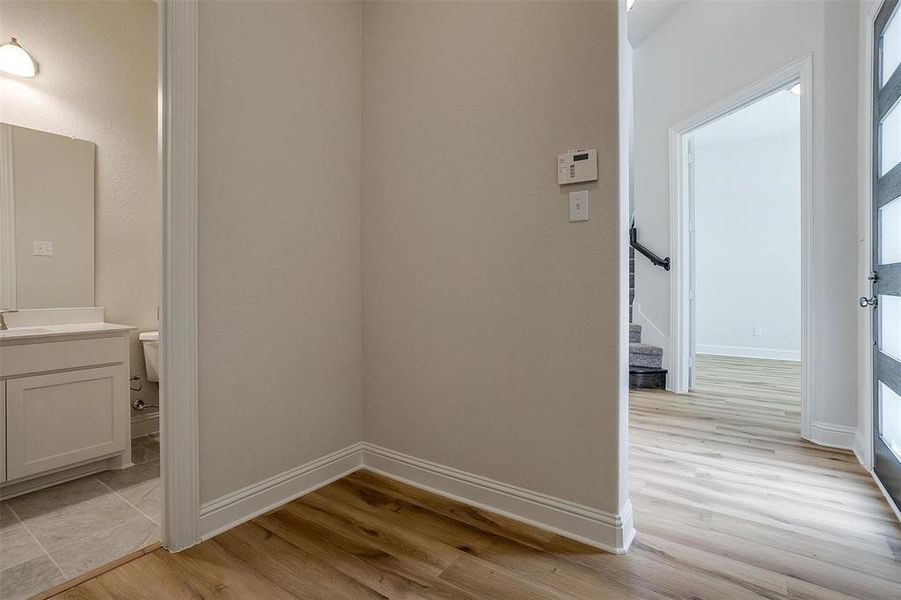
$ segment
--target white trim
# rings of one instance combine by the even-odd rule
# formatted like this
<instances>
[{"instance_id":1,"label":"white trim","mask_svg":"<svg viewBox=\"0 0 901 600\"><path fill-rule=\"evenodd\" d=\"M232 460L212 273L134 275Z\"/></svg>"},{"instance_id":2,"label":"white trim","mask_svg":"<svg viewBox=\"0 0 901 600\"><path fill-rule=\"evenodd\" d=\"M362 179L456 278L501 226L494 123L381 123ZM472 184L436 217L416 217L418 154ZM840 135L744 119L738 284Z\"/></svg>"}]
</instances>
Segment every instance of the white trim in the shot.
<instances>
[{"instance_id":1,"label":"white trim","mask_svg":"<svg viewBox=\"0 0 901 600\"><path fill-rule=\"evenodd\" d=\"M0 123L0 308L16 308L17 303L16 276L16 249L14 183L14 163L12 126Z\"/></svg>"},{"instance_id":2,"label":"white trim","mask_svg":"<svg viewBox=\"0 0 901 600\"><path fill-rule=\"evenodd\" d=\"M366 469L452 499L524 522L541 529L562 535L609 552L620 554L627 551L635 535L631 503L627 501L622 515L615 515L580 504L525 489L364 442L363 464Z\"/></svg>"},{"instance_id":3,"label":"white trim","mask_svg":"<svg viewBox=\"0 0 901 600\"><path fill-rule=\"evenodd\" d=\"M205 540L311 492L360 469L362 465L362 443L357 443L280 474L225 495L203 505L200 511L200 524L201 538Z\"/></svg>"},{"instance_id":4,"label":"white trim","mask_svg":"<svg viewBox=\"0 0 901 600\"><path fill-rule=\"evenodd\" d=\"M630 304L629 300L630 258L629 223L631 216L629 211L632 185L632 153L634 128L633 73L633 52L628 40L628 24L626 0L618 0L618 117L619 195L618 200L619 230L619 303L618 370L616 448L615 454L617 463L617 512L631 512L629 493L629 408ZM629 530L634 531L630 520ZM629 539L625 545L623 552L628 547Z\"/></svg>"},{"instance_id":5,"label":"white trim","mask_svg":"<svg viewBox=\"0 0 901 600\"><path fill-rule=\"evenodd\" d=\"M859 462L869 473L873 470L867 466L867 461L866 457L867 447L859 427L855 435L854 446L852 450Z\"/></svg>"},{"instance_id":6,"label":"white trim","mask_svg":"<svg viewBox=\"0 0 901 600\"><path fill-rule=\"evenodd\" d=\"M834 448L844 449L854 451L857 440L857 431L856 427L833 424L820 421L813 421L809 427L809 433L805 437L809 440L819 445Z\"/></svg>"},{"instance_id":7,"label":"white trim","mask_svg":"<svg viewBox=\"0 0 901 600\"><path fill-rule=\"evenodd\" d=\"M583 505L493 480L364 442L360 442L231 493L204 504L200 511L201 539L206 540L361 469L367 470L452 499L573 539L612 553L625 553L635 536L631 503L627 501L623 515L614 515Z\"/></svg>"},{"instance_id":8,"label":"white trim","mask_svg":"<svg viewBox=\"0 0 901 600\"><path fill-rule=\"evenodd\" d=\"M141 414L133 416L131 420L131 439L141 437L159 432L159 413L154 413L150 414Z\"/></svg>"},{"instance_id":9,"label":"white trim","mask_svg":"<svg viewBox=\"0 0 901 600\"><path fill-rule=\"evenodd\" d=\"M862 256L858 263L861 271L858 279L863 287L861 295L869 297L871 289L867 278L873 269L872 258L873 142L872 130L873 110L873 81L874 57L873 53L875 20L884 2L876 1L867 6L861 3L861 27L860 38L862 46L860 50L861 62L860 67L861 87L859 103L859 161L858 170L859 192L859 239ZM872 315L870 310L862 310L858 316L858 349L860 356L858 363L859 416L862 422L858 423L860 433L859 446L856 452L861 463L868 471L872 471L874 462L873 427L873 407L874 401L873 378L873 345Z\"/></svg>"},{"instance_id":10,"label":"white trim","mask_svg":"<svg viewBox=\"0 0 901 600\"><path fill-rule=\"evenodd\" d=\"M670 156L670 230L672 265L670 292L671 310L671 332L669 348L669 379L672 391L679 393L687 393L689 384L689 331L690 321L688 295L689 287L687 261L689 256L687 208L683 199L683 137L694 129L717 120L797 80L801 82L800 110L801 118L801 152L802 324L802 379L801 392L802 414L801 422L802 435L809 438L809 426L813 418L815 397L813 372L815 341L814 313L815 303L811 282L814 258L813 239L813 99L812 55L807 55L671 127L669 132Z\"/></svg>"},{"instance_id":11,"label":"white trim","mask_svg":"<svg viewBox=\"0 0 901 600\"><path fill-rule=\"evenodd\" d=\"M872 474L873 478L896 518L901 522L901 509L897 506L892 498L875 472Z\"/></svg>"},{"instance_id":12,"label":"white trim","mask_svg":"<svg viewBox=\"0 0 901 600\"><path fill-rule=\"evenodd\" d=\"M197 322L197 68L198 6L196 0L161 0L158 6L160 39L159 50L160 90L160 183L162 213L161 350L161 376L160 395L161 417L162 543L171 550L178 552L199 542L199 463Z\"/></svg>"},{"instance_id":13,"label":"white trim","mask_svg":"<svg viewBox=\"0 0 901 600\"><path fill-rule=\"evenodd\" d=\"M771 348L746 347L703 344L696 345L696 355L704 354L709 355L775 360L792 361L797 362L801 360L801 351Z\"/></svg>"}]
</instances>

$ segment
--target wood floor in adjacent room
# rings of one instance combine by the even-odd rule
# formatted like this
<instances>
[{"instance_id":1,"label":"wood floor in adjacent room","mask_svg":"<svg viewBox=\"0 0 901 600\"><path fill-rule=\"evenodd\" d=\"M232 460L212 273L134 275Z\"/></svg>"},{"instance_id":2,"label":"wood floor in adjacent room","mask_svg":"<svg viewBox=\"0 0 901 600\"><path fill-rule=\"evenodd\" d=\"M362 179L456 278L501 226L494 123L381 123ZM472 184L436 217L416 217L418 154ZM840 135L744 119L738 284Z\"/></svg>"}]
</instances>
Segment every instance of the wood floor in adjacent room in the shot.
<instances>
[{"instance_id":1,"label":"wood floor in adjacent room","mask_svg":"<svg viewBox=\"0 0 901 600\"><path fill-rule=\"evenodd\" d=\"M873 483L851 454L818 447L799 439L798 367L791 363L708 358L699 363L698 391L682 397L654 390L631 394L631 477L638 535L629 554L617 557L565 539L362 471L175 556L160 549L108 572L59 596L72 599L205 598L351 598L620 599L866 598L901 599L901 529Z\"/></svg>"}]
</instances>

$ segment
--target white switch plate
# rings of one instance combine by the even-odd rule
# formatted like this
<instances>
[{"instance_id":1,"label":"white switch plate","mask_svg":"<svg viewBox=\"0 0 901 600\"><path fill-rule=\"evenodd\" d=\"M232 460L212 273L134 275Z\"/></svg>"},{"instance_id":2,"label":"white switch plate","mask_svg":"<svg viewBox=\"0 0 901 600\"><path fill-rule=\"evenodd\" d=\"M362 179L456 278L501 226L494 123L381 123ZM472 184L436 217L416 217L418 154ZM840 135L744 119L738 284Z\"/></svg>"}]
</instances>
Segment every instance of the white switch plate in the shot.
<instances>
[{"instance_id":1,"label":"white switch plate","mask_svg":"<svg viewBox=\"0 0 901 600\"><path fill-rule=\"evenodd\" d=\"M54 256L53 244L52 241L33 241L33 256Z\"/></svg>"},{"instance_id":2,"label":"white switch plate","mask_svg":"<svg viewBox=\"0 0 901 600\"><path fill-rule=\"evenodd\" d=\"M569 221L574 222L589 221L589 197L587 189L582 191L574 192L569 192Z\"/></svg>"},{"instance_id":3,"label":"white switch plate","mask_svg":"<svg viewBox=\"0 0 901 600\"><path fill-rule=\"evenodd\" d=\"M758 325L754 327L754 336L757 337L761 337L763 334L763 327Z\"/></svg>"}]
</instances>

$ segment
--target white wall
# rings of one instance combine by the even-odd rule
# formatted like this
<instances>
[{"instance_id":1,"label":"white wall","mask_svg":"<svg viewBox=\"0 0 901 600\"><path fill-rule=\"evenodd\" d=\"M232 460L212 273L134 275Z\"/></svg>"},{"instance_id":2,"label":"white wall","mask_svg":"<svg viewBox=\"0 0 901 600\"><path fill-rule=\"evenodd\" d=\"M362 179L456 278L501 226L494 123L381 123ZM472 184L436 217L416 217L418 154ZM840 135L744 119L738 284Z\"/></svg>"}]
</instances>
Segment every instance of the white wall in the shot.
<instances>
[{"instance_id":1,"label":"white wall","mask_svg":"<svg viewBox=\"0 0 901 600\"><path fill-rule=\"evenodd\" d=\"M617 65L617 3L419 3L371 2L364 3L364 348L365 440L434 462L621 515L619 482L621 363L620 341L623 273L618 182ZM555 155L574 146L599 149L599 182L583 186L591 195L591 221L568 224L568 191L556 185Z\"/></svg>"},{"instance_id":2,"label":"white wall","mask_svg":"<svg viewBox=\"0 0 901 600\"><path fill-rule=\"evenodd\" d=\"M823 2L713 2L687 1L635 49L635 215L643 243L662 254L669 252L668 184L669 180L668 127L806 54L812 54L814 70L814 252L813 293L819 300L815 314L813 370L817 412L813 420L844 427L856 427L856 291L856 163L848 158L857 154L857 70L858 3L851 1ZM636 261L636 316L645 319L662 333L664 344L669 333L669 274L638 257Z\"/></svg>"},{"instance_id":3,"label":"white wall","mask_svg":"<svg viewBox=\"0 0 901 600\"><path fill-rule=\"evenodd\" d=\"M87 140L96 143L95 254L95 305L104 307L107 320L132 325L142 330L156 330L160 275L160 236L157 155L157 3L152 0L138 0L126 2L84 1L73 2L4 0L0 4L0 40L16 36L40 65L39 75L31 80L0 76L0 122ZM131 395L156 404L157 387L146 382L142 348L135 333L131 340L131 373L145 379L143 392Z\"/></svg>"},{"instance_id":4,"label":"white wall","mask_svg":"<svg viewBox=\"0 0 901 600\"><path fill-rule=\"evenodd\" d=\"M360 164L361 140L361 8L359 2L208 2L199 5L199 381L201 501L205 502L360 441L362 434L361 347Z\"/></svg>"},{"instance_id":5,"label":"white wall","mask_svg":"<svg viewBox=\"0 0 901 600\"><path fill-rule=\"evenodd\" d=\"M696 349L698 353L791 360L800 360L801 307L801 262L800 133L799 97L784 90L699 130L693 135L695 146L695 183ZM760 327L760 335L755 335L755 327Z\"/></svg>"}]
</instances>

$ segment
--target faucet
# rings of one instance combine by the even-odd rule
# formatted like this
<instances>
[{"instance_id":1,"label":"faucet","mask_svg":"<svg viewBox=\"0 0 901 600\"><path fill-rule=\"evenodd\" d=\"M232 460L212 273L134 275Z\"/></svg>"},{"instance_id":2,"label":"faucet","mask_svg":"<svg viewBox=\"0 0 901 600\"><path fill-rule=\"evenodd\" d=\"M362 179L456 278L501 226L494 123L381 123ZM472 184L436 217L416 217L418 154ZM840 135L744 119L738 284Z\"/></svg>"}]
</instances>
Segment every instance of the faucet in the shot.
<instances>
[{"instance_id":1,"label":"faucet","mask_svg":"<svg viewBox=\"0 0 901 600\"><path fill-rule=\"evenodd\" d=\"M4 331L8 329L7 325L4 319L4 314L18 312L18 309L0 309L0 331Z\"/></svg>"}]
</instances>

